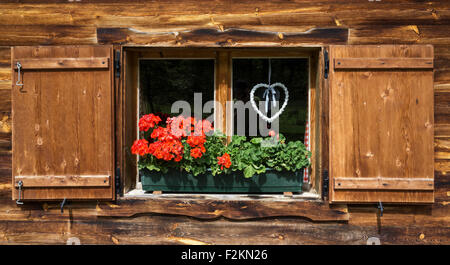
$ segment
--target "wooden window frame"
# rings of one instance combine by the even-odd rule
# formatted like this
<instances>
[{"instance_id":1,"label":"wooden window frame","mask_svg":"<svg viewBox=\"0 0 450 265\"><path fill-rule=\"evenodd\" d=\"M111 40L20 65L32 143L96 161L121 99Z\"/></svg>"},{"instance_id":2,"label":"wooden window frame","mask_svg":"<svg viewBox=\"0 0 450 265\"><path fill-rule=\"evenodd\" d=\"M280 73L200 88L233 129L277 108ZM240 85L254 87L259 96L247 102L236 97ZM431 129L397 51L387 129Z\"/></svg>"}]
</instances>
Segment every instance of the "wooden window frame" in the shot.
<instances>
[{"instance_id":1,"label":"wooden window frame","mask_svg":"<svg viewBox=\"0 0 450 265\"><path fill-rule=\"evenodd\" d=\"M139 113L138 99L139 87L139 61L147 59L215 59L215 89L214 98L218 104L222 104L223 113L219 116L215 111L215 120L216 128L225 131L228 135L232 135L232 115L228 115L233 108L226 108L226 102L232 100L232 59L237 58L307 58L309 67L309 93L310 147L313 154L311 159L310 184L305 186L302 194L292 196L291 199L310 199L321 201L321 174L321 146L319 126L319 111L321 111L320 93L322 76L320 72L321 47L270 48L179 48L122 46L122 57L123 73L122 88L120 93L123 97L120 108L122 115L122 128L117 130L122 133L123 144L120 149L122 160L119 166L122 170L121 191L125 195L121 198L137 198L152 197L153 194L144 194L137 181L137 166L130 165L130 161L136 165L137 161L133 157L128 149L138 134L136 125ZM176 195L188 198L195 194L186 193L176 194ZM230 198L247 198L248 195L230 195ZM260 195L252 195L252 197L266 197L271 195L262 194ZM202 197L219 198L213 194ZM220 199L228 196L221 195ZM277 198L277 194L272 197Z\"/></svg>"}]
</instances>

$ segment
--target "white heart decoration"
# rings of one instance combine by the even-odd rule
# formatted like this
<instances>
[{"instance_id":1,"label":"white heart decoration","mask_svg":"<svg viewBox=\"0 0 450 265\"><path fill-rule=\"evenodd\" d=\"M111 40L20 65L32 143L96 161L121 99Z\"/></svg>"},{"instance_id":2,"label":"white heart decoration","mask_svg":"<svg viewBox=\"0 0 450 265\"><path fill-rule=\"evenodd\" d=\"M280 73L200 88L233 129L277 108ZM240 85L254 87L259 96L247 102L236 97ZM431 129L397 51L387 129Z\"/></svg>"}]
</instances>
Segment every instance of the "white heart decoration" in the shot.
<instances>
[{"instance_id":1,"label":"white heart decoration","mask_svg":"<svg viewBox=\"0 0 450 265\"><path fill-rule=\"evenodd\" d=\"M250 93L250 98L251 104L254 109L261 118L267 122L271 123L272 122L280 115L281 115L287 105L288 101L289 95L287 88L281 83L275 83L271 85L265 84L258 84L253 87ZM257 89L262 88L260 87L264 87L268 89L272 88L279 87L283 88L285 93L285 100L282 106L277 113L276 113L270 117L270 118L263 114L256 105L256 104L254 100L254 94Z\"/></svg>"}]
</instances>

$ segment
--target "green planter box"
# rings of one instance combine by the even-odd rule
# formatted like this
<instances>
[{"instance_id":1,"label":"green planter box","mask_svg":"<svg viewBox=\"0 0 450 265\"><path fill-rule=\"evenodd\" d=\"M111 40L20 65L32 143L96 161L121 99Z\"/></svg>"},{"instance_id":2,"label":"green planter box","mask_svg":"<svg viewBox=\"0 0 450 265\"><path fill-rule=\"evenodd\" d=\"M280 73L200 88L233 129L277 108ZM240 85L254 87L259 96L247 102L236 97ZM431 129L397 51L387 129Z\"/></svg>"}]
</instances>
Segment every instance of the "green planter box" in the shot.
<instances>
[{"instance_id":1,"label":"green planter box","mask_svg":"<svg viewBox=\"0 0 450 265\"><path fill-rule=\"evenodd\" d=\"M251 178L246 179L241 172L234 172L230 174L217 175L215 176L209 173L195 176L186 172L181 172L175 169L169 169L168 173L163 173L155 171L150 171L143 168L140 172L142 186L145 191L183 192L214 193L267 193L290 192L301 192L303 176L302 178L302 171L296 172L280 172L268 169L265 174L256 175Z\"/></svg>"}]
</instances>

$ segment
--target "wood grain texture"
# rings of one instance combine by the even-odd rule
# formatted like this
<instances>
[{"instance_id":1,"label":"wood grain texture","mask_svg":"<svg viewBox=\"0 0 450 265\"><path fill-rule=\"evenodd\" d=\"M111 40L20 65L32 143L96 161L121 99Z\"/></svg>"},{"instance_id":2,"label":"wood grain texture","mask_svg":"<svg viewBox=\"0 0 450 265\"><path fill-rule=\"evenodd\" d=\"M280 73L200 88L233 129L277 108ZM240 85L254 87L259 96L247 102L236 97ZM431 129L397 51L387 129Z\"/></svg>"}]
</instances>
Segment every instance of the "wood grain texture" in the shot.
<instances>
[{"instance_id":1,"label":"wood grain texture","mask_svg":"<svg viewBox=\"0 0 450 265\"><path fill-rule=\"evenodd\" d=\"M24 188L33 187L31 188L38 187L44 188L49 187L110 187L110 176L100 175L89 175L73 176L65 175L63 176L15 176L15 187L19 187L19 182L22 181Z\"/></svg>"},{"instance_id":2,"label":"wood grain texture","mask_svg":"<svg viewBox=\"0 0 450 265\"><path fill-rule=\"evenodd\" d=\"M336 178L402 178L421 178L432 179L434 170L433 151L433 71L417 69L405 71L393 69L382 71L375 71L368 69L358 69L354 71L335 69L332 64L330 71L330 127L330 188L330 197L333 202L367 202L430 203L434 201L432 190L418 191L413 187L408 191L386 191L370 191L366 189L348 190L337 189ZM433 57L433 50L431 46L409 46L405 45L379 46L331 46L329 58L386 58L416 58L420 57L427 58Z\"/></svg>"},{"instance_id":3,"label":"wood grain texture","mask_svg":"<svg viewBox=\"0 0 450 265\"><path fill-rule=\"evenodd\" d=\"M217 52L215 63L215 92L214 96L215 100L214 113L214 130L227 134L226 135L231 137L232 133L232 126L231 115L228 114L228 107L227 102L231 102L232 100L231 96L232 90L231 91L232 85L232 61L231 52L227 51L223 52Z\"/></svg>"},{"instance_id":4,"label":"wood grain texture","mask_svg":"<svg viewBox=\"0 0 450 265\"><path fill-rule=\"evenodd\" d=\"M128 28L97 28L97 35L99 44L125 44L130 43L151 46L182 46L193 47L197 46L206 47L233 47L250 46L254 47L263 46L286 46L317 45L327 44L331 43L342 44L347 42L348 34L347 29L337 28L324 28L314 29L301 33L287 33L273 32L238 29L229 29L223 30L206 28L189 31L157 33L132 30Z\"/></svg>"},{"instance_id":5,"label":"wood grain texture","mask_svg":"<svg viewBox=\"0 0 450 265\"><path fill-rule=\"evenodd\" d=\"M433 178L369 178L365 177L365 178L335 177L334 180L334 189L337 190L339 189L344 190L430 190L434 190L434 182Z\"/></svg>"},{"instance_id":6,"label":"wood grain texture","mask_svg":"<svg viewBox=\"0 0 450 265\"><path fill-rule=\"evenodd\" d=\"M95 174L113 176L113 134L112 112L113 90L111 80L112 66L108 69L72 70L57 71L44 69L36 71L23 71L22 77L24 85L22 89L16 88L12 89L12 96L13 136L12 140L13 154L13 176L68 176L85 175ZM47 58L83 58L88 57L111 58L111 47L14 47L12 60ZM107 187L83 188L42 188L24 187L23 199L94 199L113 199L113 187L112 182ZM13 84L18 79L16 70L13 77ZM17 189L13 189L13 198L17 198Z\"/></svg>"},{"instance_id":7,"label":"wood grain texture","mask_svg":"<svg viewBox=\"0 0 450 265\"><path fill-rule=\"evenodd\" d=\"M243 200L221 199L215 200L206 198L209 196L187 196L183 198L176 197L172 198L170 196L154 196L150 198L138 198L122 199L115 204L98 204L98 216L126 216L130 217L142 213L152 213L182 215L194 217L202 219L213 219L223 217L235 220L242 220L268 217L279 216L295 216L304 217L316 221L347 221L349 217L345 206L330 208L329 204L313 201L279 200Z\"/></svg>"},{"instance_id":8,"label":"wood grain texture","mask_svg":"<svg viewBox=\"0 0 450 265\"><path fill-rule=\"evenodd\" d=\"M428 68L433 69L433 58L334 58L334 69L413 69L417 68L422 69Z\"/></svg>"},{"instance_id":9,"label":"wood grain texture","mask_svg":"<svg viewBox=\"0 0 450 265\"><path fill-rule=\"evenodd\" d=\"M124 145L120 148L123 154L124 160L122 161L124 173L124 192L134 189L136 186L138 176L137 163L137 155L132 155L130 149L133 143L137 138L138 134L137 130L138 126L139 113L138 108L138 92L139 82L138 78L139 68L139 63L137 53L124 52L123 56L123 60L125 63L123 69L124 103L123 107L124 115L124 122L123 120L124 128Z\"/></svg>"},{"instance_id":10,"label":"wood grain texture","mask_svg":"<svg viewBox=\"0 0 450 265\"><path fill-rule=\"evenodd\" d=\"M68 237L78 237L82 244L186 244L190 242L201 242L211 244L366 244L367 237L378 237L382 244L450 244L449 218L450 214L450 164L448 159L435 159L435 204L425 206L400 205L396 206L385 205L383 217L379 217L376 205L356 206L350 205L348 209L350 220L346 222L311 222L301 217L268 217L234 221L221 217L215 219L201 220L188 216L159 214L137 214L133 217L97 217L97 204L93 202L71 202L61 215L59 202L29 202L18 208L11 199L12 156L11 151L11 79L10 46L21 45L46 45L65 44L69 45L98 44L97 35L98 28L125 28L124 33L137 31L135 38L144 31L140 40L148 40L151 33L186 32L207 28L213 30L239 29L257 31L270 31L269 38L274 40L278 33L299 33L315 28L339 27L348 30L348 44L406 44L417 43L434 45L435 133L435 148L440 157L448 152L444 141L450 139L450 124L447 95L450 91L450 36L448 32L450 21L450 1L425 1L407 0L372 2L366 0L356 1L305 0L297 1L269 1L265 0L237 1L183 0L182 4L178 1L100 0L84 0L80 2L69 2L65 0L6 0L0 3L1 16L0 61L0 91L0 102L0 244L66 244ZM320 125L321 159L323 168L328 168L327 127L328 122L327 107L327 82L323 82L324 90L321 95ZM173 35L164 42L158 42L162 45L179 47ZM133 40L124 39L128 45L134 45ZM278 47L281 41L273 41L271 45ZM117 40L123 37L119 35L110 37Z\"/></svg>"},{"instance_id":11,"label":"wood grain texture","mask_svg":"<svg viewBox=\"0 0 450 265\"><path fill-rule=\"evenodd\" d=\"M22 69L63 69L98 68L109 68L109 57L103 58L49 58L27 59L13 60L13 68L17 70L17 62L20 62Z\"/></svg>"}]
</instances>

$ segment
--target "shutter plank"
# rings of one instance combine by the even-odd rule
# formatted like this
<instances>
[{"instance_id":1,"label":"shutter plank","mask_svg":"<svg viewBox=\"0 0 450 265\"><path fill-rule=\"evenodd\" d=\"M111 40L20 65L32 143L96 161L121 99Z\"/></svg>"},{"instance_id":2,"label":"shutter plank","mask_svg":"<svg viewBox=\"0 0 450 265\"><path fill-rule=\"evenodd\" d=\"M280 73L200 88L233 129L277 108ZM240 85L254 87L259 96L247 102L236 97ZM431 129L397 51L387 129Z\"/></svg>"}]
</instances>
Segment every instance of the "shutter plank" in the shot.
<instances>
[{"instance_id":1,"label":"shutter plank","mask_svg":"<svg viewBox=\"0 0 450 265\"><path fill-rule=\"evenodd\" d=\"M433 58L334 58L334 67L336 70L341 69L428 69L433 69Z\"/></svg>"},{"instance_id":2,"label":"shutter plank","mask_svg":"<svg viewBox=\"0 0 450 265\"><path fill-rule=\"evenodd\" d=\"M26 189L32 187L108 187L110 184L110 176L104 175L91 175L73 176L66 175L62 176L15 176L15 186L18 187L19 180L23 182L23 187Z\"/></svg>"},{"instance_id":3,"label":"shutter plank","mask_svg":"<svg viewBox=\"0 0 450 265\"><path fill-rule=\"evenodd\" d=\"M99 58L51 58L29 59L22 59L13 61L13 68L17 70L17 62L20 62L22 69L61 69L94 68L109 68L109 58L105 57L101 57Z\"/></svg>"},{"instance_id":4,"label":"shutter plank","mask_svg":"<svg viewBox=\"0 0 450 265\"><path fill-rule=\"evenodd\" d=\"M373 190L434 190L434 180L431 178L381 178L383 177L375 178L355 178L345 177L341 178L337 177L336 176L334 189L338 189L347 190L351 189L362 190L366 189Z\"/></svg>"},{"instance_id":5,"label":"shutter plank","mask_svg":"<svg viewBox=\"0 0 450 265\"><path fill-rule=\"evenodd\" d=\"M330 99L329 103L330 123L329 129L330 157L330 200L334 203L369 203L373 202L412 203L429 203L434 201L433 180L434 175L433 124L433 73L432 68L421 66L433 56L433 48L429 45L341 45L339 46L330 46L331 67L330 72ZM389 66L381 69L379 63L384 61ZM342 61L341 68L336 68L338 59ZM416 64L407 69L406 62ZM382 59L373 61L373 57Z\"/></svg>"}]
</instances>

